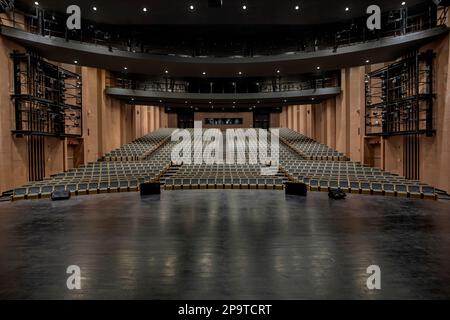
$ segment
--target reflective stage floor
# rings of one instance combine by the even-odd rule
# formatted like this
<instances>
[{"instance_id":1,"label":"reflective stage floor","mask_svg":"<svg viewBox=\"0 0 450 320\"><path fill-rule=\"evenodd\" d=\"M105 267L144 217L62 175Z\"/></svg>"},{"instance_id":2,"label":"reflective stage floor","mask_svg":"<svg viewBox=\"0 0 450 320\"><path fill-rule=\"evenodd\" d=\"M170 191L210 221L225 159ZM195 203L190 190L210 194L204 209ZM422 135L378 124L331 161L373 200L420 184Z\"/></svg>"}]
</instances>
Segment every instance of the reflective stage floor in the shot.
<instances>
[{"instance_id":1,"label":"reflective stage floor","mask_svg":"<svg viewBox=\"0 0 450 320\"><path fill-rule=\"evenodd\" d=\"M351 195L344 201L332 201L323 193L310 193L307 198L287 196L281 191L248 190L164 191L161 196L140 197L138 193L112 194L78 197L66 202L53 202L46 200L0 203L0 299L6 299L250 299L413 299L450 298L450 202L401 199L384 197ZM66 268L74 264L81 268L81 291L69 291L66 285ZM381 267L381 290L369 291L366 285L367 269L371 264Z\"/></svg>"}]
</instances>

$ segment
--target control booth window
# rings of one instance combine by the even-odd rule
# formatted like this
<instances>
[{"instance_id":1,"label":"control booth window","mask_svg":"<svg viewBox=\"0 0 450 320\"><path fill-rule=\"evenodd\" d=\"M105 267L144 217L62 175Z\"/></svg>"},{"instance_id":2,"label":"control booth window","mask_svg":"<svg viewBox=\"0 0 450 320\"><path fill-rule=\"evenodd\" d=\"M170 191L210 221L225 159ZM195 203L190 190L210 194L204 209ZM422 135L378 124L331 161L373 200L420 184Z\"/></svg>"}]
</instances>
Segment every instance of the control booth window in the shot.
<instances>
[{"instance_id":1,"label":"control booth window","mask_svg":"<svg viewBox=\"0 0 450 320\"><path fill-rule=\"evenodd\" d=\"M243 123L243 118L206 118L205 121L205 125L242 125Z\"/></svg>"}]
</instances>

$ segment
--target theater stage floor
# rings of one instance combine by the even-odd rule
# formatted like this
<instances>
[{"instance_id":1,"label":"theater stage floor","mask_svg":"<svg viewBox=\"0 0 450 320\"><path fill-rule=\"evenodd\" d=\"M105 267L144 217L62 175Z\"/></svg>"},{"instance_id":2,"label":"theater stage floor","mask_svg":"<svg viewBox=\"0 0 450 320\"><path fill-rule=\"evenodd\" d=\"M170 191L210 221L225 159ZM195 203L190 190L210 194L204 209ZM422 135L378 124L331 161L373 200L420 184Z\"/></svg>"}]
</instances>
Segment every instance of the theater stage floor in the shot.
<instances>
[{"instance_id":1,"label":"theater stage floor","mask_svg":"<svg viewBox=\"0 0 450 320\"><path fill-rule=\"evenodd\" d=\"M53 203L47 200L0 203L0 298L53 299L125 298L162 299L280 299L341 298L345 299L450 298L450 203L353 195L343 202L328 200L327 194L311 193L305 198L286 196L281 191L233 190L210 190L206 191L168 191L159 196L142 198L136 193L78 197L66 202ZM81 291L69 291L66 286L66 268L70 265L79 265L82 274ZM366 286L368 265L380 265L382 274L382 290L370 292Z\"/></svg>"}]
</instances>

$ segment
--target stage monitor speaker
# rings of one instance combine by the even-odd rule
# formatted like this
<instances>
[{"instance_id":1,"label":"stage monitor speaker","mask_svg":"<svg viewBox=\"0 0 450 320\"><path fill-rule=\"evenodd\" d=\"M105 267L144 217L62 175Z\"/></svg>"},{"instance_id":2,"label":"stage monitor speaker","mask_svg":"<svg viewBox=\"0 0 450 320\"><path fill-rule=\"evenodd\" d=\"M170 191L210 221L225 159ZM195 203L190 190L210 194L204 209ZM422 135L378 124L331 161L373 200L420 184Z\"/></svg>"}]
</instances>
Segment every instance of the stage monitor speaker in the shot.
<instances>
[{"instance_id":1,"label":"stage monitor speaker","mask_svg":"<svg viewBox=\"0 0 450 320\"><path fill-rule=\"evenodd\" d=\"M290 195L307 196L307 185L303 183L301 183L287 182L285 185L285 190L286 194Z\"/></svg>"},{"instance_id":2,"label":"stage monitor speaker","mask_svg":"<svg viewBox=\"0 0 450 320\"><path fill-rule=\"evenodd\" d=\"M68 200L71 198L71 194L70 191L64 190L62 191L54 191L51 196L52 201L57 201Z\"/></svg>"},{"instance_id":3,"label":"stage monitor speaker","mask_svg":"<svg viewBox=\"0 0 450 320\"><path fill-rule=\"evenodd\" d=\"M223 2L223 0L208 0L208 4L209 8L222 8Z\"/></svg>"},{"instance_id":4,"label":"stage monitor speaker","mask_svg":"<svg viewBox=\"0 0 450 320\"><path fill-rule=\"evenodd\" d=\"M140 190L141 196L148 195L160 194L161 192L161 188L160 183L144 183L140 185Z\"/></svg>"}]
</instances>

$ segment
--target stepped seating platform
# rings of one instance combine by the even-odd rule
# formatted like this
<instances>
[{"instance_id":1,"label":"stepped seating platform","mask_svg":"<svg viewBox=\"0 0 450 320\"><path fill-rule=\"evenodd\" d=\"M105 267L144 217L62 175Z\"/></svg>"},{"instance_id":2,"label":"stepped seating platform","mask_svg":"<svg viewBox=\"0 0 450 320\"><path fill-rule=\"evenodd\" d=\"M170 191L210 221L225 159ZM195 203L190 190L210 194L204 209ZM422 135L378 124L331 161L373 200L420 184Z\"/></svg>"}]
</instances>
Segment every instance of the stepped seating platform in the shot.
<instances>
[{"instance_id":1,"label":"stepped seating platform","mask_svg":"<svg viewBox=\"0 0 450 320\"><path fill-rule=\"evenodd\" d=\"M310 160L324 160L341 161L345 161L349 159L343 154L337 151L306 136L292 130L291 129L281 128L279 132L280 136L280 140L299 154L305 159Z\"/></svg>"},{"instance_id":2,"label":"stepped seating platform","mask_svg":"<svg viewBox=\"0 0 450 320\"><path fill-rule=\"evenodd\" d=\"M299 159L298 154L287 146L280 146L280 162L282 169L285 173L292 181L306 183L311 191L319 191L328 192L332 189L340 188L347 192L362 194L382 195L429 199L437 199L437 194L435 188L422 183L419 181L408 180L403 177L387 172L377 168L368 167L352 161L314 160Z\"/></svg>"},{"instance_id":3,"label":"stepped seating platform","mask_svg":"<svg viewBox=\"0 0 450 320\"><path fill-rule=\"evenodd\" d=\"M31 182L19 188L13 189L12 201L27 199L49 198L53 191L64 190L70 191L72 196L118 192L129 192L138 191L140 183L158 181L170 167L170 162L171 152L173 145L172 143L166 143L144 160L136 161L100 161L83 165L76 169L72 169L67 172L57 174L38 182Z\"/></svg>"},{"instance_id":4,"label":"stepped seating platform","mask_svg":"<svg viewBox=\"0 0 450 320\"><path fill-rule=\"evenodd\" d=\"M98 194L100 193L138 191L140 183L149 182L159 182L165 190L202 189L258 189L283 190L287 181L306 183L310 191L328 192L333 189L341 188L346 192L371 195L378 195L430 199L437 199L436 189L418 181L408 180L400 176L347 160L343 161L341 155L336 153L331 149L322 149L320 157L317 152L320 148L307 149L302 143L294 147L284 139L288 137L301 135L285 129L280 130L281 141L279 162L271 159L264 166L259 163L252 164L248 158L257 158L257 145L252 145L243 152L234 151L234 155L245 155L246 163L232 164L213 164L214 155L209 155L202 159L204 155L192 149L192 164L171 162L173 148L179 142L171 142L170 135L175 129L164 129L147 136L152 136L157 143L148 143L155 149L149 154L141 153L142 160L119 159L92 163L58 174L39 182L31 182L12 191L12 200L49 198L54 190L68 190L73 195ZM273 163L271 175L261 169ZM304 152L308 151L311 156L304 158L299 151L301 147ZM202 138L191 135L193 143ZM228 146L224 140L224 153ZM308 145L315 144L309 139ZM195 164L200 160L204 161L200 164ZM135 144L141 145L141 140ZM222 160L226 161L225 154Z\"/></svg>"},{"instance_id":5,"label":"stepped seating platform","mask_svg":"<svg viewBox=\"0 0 450 320\"><path fill-rule=\"evenodd\" d=\"M246 164L238 165L232 165L220 164L212 165L200 164L198 165L183 165L174 176L164 181L164 188L167 190L190 189L275 189L282 190L285 182L288 180L281 171L274 176L261 176L261 165L255 165Z\"/></svg>"},{"instance_id":6,"label":"stepped seating platform","mask_svg":"<svg viewBox=\"0 0 450 320\"><path fill-rule=\"evenodd\" d=\"M146 135L107 154L103 158L104 161L139 161L144 159L156 150L170 139L171 134L174 129L160 129L150 134Z\"/></svg>"}]
</instances>

